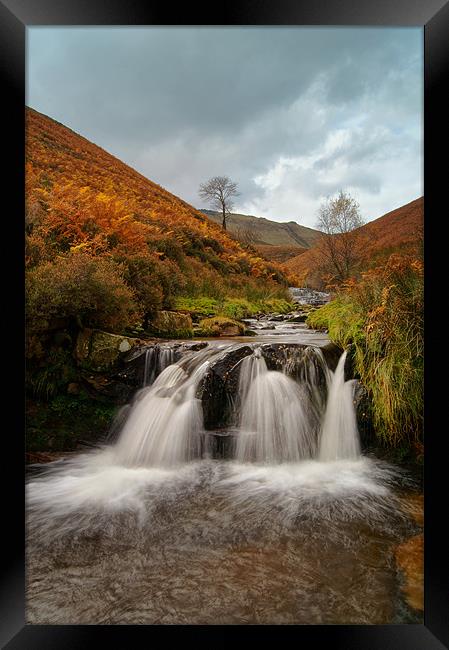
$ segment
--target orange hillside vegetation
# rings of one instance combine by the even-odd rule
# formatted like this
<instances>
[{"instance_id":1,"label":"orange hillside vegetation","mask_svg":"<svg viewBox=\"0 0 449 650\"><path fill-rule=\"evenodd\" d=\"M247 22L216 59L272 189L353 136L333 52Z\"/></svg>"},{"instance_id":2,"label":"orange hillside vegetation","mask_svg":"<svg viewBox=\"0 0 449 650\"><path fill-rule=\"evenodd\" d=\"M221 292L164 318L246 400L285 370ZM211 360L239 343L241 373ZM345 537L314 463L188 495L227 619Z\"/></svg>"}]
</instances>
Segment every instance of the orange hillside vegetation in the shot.
<instances>
[{"instance_id":1,"label":"orange hillside vegetation","mask_svg":"<svg viewBox=\"0 0 449 650\"><path fill-rule=\"evenodd\" d=\"M58 257L79 253L95 257L104 257L126 269L125 277L134 291L132 270L138 276L136 263L130 271L130 259L152 269L153 285L163 284L160 306L169 307L170 294L211 295L222 292L239 295L249 286L259 287L261 291L284 291L285 279L279 267L264 260L252 251L245 250L207 217L182 200L148 179L88 140L50 118L28 108L26 112L26 227L27 237L26 260L29 268L52 262Z\"/></svg>"},{"instance_id":2,"label":"orange hillside vegetation","mask_svg":"<svg viewBox=\"0 0 449 650\"><path fill-rule=\"evenodd\" d=\"M362 226L359 230L363 237L363 258L360 265L360 270L369 268L385 260L392 253L400 252L404 253L415 252L422 243L424 202L423 196L376 219ZM295 274L302 282L314 276L317 263L316 248L312 247L311 249L286 261L282 266L285 272Z\"/></svg>"}]
</instances>

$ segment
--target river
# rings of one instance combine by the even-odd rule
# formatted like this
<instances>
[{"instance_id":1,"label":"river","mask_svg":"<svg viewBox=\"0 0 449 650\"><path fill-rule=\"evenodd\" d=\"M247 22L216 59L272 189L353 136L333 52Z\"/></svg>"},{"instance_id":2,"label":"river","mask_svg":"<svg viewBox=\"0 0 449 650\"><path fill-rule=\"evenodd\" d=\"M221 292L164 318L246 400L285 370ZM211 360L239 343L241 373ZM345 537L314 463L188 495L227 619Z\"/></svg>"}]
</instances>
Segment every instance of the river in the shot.
<instances>
[{"instance_id":1,"label":"river","mask_svg":"<svg viewBox=\"0 0 449 650\"><path fill-rule=\"evenodd\" d=\"M407 604L395 555L398 546L420 534L418 488L404 470L362 452L352 399L353 381L345 381L343 354L334 367L326 357L327 335L307 329L304 324L272 320L252 323L257 336L228 340L208 340L204 349L188 352L176 360L165 343L162 352L148 354L145 385L137 392L123 426L106 445L35 469L27 485L27 624L381 624L422 622L421 613ZM225 453L216 440L229 440Z\"/></svg>"}]
</instances>

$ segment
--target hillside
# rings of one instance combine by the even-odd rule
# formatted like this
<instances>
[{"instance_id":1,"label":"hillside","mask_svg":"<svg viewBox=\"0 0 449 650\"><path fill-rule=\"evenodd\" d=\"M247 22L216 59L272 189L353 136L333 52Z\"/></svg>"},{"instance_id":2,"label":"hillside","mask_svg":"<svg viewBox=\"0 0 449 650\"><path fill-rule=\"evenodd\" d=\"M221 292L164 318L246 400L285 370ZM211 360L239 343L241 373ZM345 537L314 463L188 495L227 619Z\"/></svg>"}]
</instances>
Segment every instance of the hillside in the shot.
<instances>
[{"instance_id":1,"label":"hillside","mask_svg":"<svg viewBox=\"0 0 449 650\"><path fill-rule=\"evenodd\" d=\"M246 244L251 244L262 255L268 259L281 262L310 248L314 243L319 235L319 231L301 225L293 221L289 222L277 222L261 217L234 213L230 213L227 218L227 230L240 241ZM209 210L200 210L216 223L221 224L222 216L220 212Z\"/></svg>"},{"instance_id":2,"label":"hillside","mask_svg":"<svg viewBox=\"0 0 449 650\"><path fill-rule=\"evenodd\" d=\"M362 226L358 230L363 238L363 257L360 268L366 269L372 267L386 259L390 254L398 252L415 252L422 241L422 237L424 206L424 199L421 197ZM301 279L316 285L317 250L315 246L303 253L288 260L282 265L286 272L294 273Z\"/></svg>"},{"instance_id":3,"label":"hillside","mask_svg":"<svg viewBox=\"0 0 449 650\"><path fill-rule=\"evenodd\" d=\"M198 210L145 177L102 149L58 122L27 107L26 116L26 233L26 260L28 269L37 269L46 264L65 264L64 273L74 272L75 256L83 255L95 260L102 260L101 273L126 283L123 291L130 291L129 297L147 317L159 309L171 309L177 296L208 295L214 297L283 294L286 282L279 268L246 249Z\"/></svg>"}]
</instances>

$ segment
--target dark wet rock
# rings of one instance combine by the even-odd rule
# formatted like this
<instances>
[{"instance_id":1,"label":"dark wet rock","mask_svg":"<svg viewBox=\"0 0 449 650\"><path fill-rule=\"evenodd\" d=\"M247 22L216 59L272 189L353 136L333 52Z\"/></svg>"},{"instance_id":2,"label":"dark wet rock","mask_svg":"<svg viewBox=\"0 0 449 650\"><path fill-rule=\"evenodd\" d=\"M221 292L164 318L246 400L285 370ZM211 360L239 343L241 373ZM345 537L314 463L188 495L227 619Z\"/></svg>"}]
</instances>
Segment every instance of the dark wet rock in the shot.
<instances>
[{"instance_id":1,"label":"dark wet rock","mask_svg":"<svg viewBox=\"0 0 449 650\"><path fill-rule=\"evenodd\" d=\"M299 314L290 318L285 322L289 323L303 323L306 321L308 314L304 314L306 313L302 314Z\"/></svg>"},{"instance_id":2,"label":"dark wet rock","mask_svg":"<svg viewBox=\"0 0 449 650\"><path fill-rule=\"evenodd\" d=\"M254 350L248 346L244 346L232 352L214 364L205 377L201 386L200 395L203 402L206 429L222 426L235 424L230 417L231 405L238 405L238 389L240 373L240 362ZM316 353L317 348L305 344L272 343L261 345L261 352L269 370L275 370L285 372L292 377L301 382L306 374L312 362L324 390L326 390L326 375L321 361ZM336 366L341 350L329 347L326 353L330 360L332 367Z\"/></svg>"},{"instance_id":3,"label":"dark wet rock","mask_svg":"<svg viewBox=\"0 0 449 650\"><path fill-rule=\"evenodd\" d=\"M82 371L81 376L83 386L89 396L95 399L101 398L111 400L117 405L125 404L130 400L135 391L134 385L124 383L113 378L111 379L104 375L94 374L90 374L86 371Z\"/></svg>"},{"instance_id":4,"label":"dark wet rock","mask_svg":"<svg viewBox=\"0 0 449 650\"><path fill-rule=\"evenodd\" d=\"M134 350L127 356L123 359L119 369L112 375L112 379L118 382L121 382L134 388L143 386L146 354L149 347L155 347L155 345L150 346L140 346Z\"/></svg>"},{"instance_id":5,"label":"dark wet rock","mask_svg":"<svg viewBox=\"0 0 449 650\"><path fill-rule=\"evenodd\" d=\"M335 344L331 342L320 348L322 352L328 366L332 371L335 371L340 357L343 352L343 350Z\"/></svg>"},{"instance_id":6,"label":"dark wet rock","mask_svg":"<svg viewBox=\"0 0 449 650\"><path fill-rule=\"evenodd\" d=\"M370 398L367 390L363 384L358 380L354 380L354 395L353 399L354 407L356 412L357 424L359 432L362 449L370 448L378 442L375 432L372 420L372 407Z\"/></svg>"},{"instance_id":7,"label":"dark wet rock","mask_svg":"<svg viewBox=\"0 0 449 650\"><path fill-rule=\"evenodd\" d=\"M254 330L250 329L246 329L245 332L245 336L257 336L257 332Z\"/></svg>"},{"instance_id":8,"label":"dark wet rock","mask_svg":"<svg viewBox=\"0 0 449 650\"><path fill-rule=\"evenodd\" d=\"M205 341L196 341L198 342L194 342L190 343L190 342L183 343L181 347L185 349L187 351L198 351L206 347L207 347L208 343Z\"/></svg>"},{"instance_id":9,"label":"dark wet rock","mask_svg":"<svg viewBox=\"0 0 449 650\"><path fill-rule=\"evenodd\" d=\"M289 357L298 352L298 349L304 349L308 346L304 345L281 343L282 344L275 343L270 344L265 344L261 346L262 355L264 358L269 370L273 370L282 371L286 361Z\"/></svg>"},{"instance_id":10,"label":"dark wet rock","mask_svg":"<svg viewBox=\"0 0 449 650\"><path fill-rule=\"evenodd\" d=\"M97 337L93 337L91 331L79 337L77 356L78 362L81 367L81 374L83 386L91 397L113 400L117 404L123 404L130 400L137 389L144 385L146 358L148 350L157 348L158 346L169 347L173 350L173 362L177 361L185 354L199 350L207 346L207 342L202 341L190 342L151 341L145 342L139 339L132 340L132 347L125 352L116 354L108 353L109 364L98 362L97 356L92 355L92 338L95 344ZM101 341L112 341L114 350L116 350L116 339L102 337ZM71 391L76 389L72 386Z\"/></svg>"},{"instance_id":11,"label":"dark wet rock","mask_svg":"<svg viewBox=\"0 0 449 650\"><path fill-rule=\"evenodd\" d=\"M136 388L143 387L147 352L149 348L165 348L170 347L173 351L173 362L175 363L185 354L203 349L208 345L206 341L186 342L178 342L163 341L150 345L144 345L137 347L121 360L120 366L111 378Z\"/></svg>"},{"instance_id":12,"label":"dark wet rock","mask_svg":"<svg viewBox=\"0 0 449 650\"><path fill-rule=\"evenodd\" d=\"M360 375L357 373L355 363L355 345L351 344L348 348L347 353L345 364L345 380L354 379L360 379Z\"/></svg>"},{"instance_id":13,"label":"dark wet rock","mask_svg":"<svg viewBox=\"0 0 449 650\"><path fill-rule=\"evenodd\" d=\"M211 366L198 387L196 395L202 402L204 418L204 425L206 430L213 429L227 424L229 419L230 411L230 406L237 393L238 388L239 370L238 365L241 360L252 353L252 349L248 346L243 346L229 352L215 362Z\"/></svg>"}]
</instances>

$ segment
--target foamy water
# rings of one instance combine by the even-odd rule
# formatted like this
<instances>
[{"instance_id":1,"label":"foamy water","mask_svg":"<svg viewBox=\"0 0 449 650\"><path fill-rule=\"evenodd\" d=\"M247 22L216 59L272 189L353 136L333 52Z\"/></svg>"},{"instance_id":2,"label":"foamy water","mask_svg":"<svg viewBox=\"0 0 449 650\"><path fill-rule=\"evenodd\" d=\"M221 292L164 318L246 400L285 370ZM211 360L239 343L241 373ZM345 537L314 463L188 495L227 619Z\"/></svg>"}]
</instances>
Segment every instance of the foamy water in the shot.
<instances>
[{"instance_id":1,"label":"foamy water","mask_svg":"<svg viewBox=\"0 0 449 650\"><path fill-rule=\"evenodd\" d=\"M204 426L198 386L214 365L239 346L222 345L187 356L162 370L151 385L139 390L114 444L51 464L32 477L27 486L27 622L33 624L117 624L316 623L376 623L405 622L401 612L392 555L393 544L413 533L417 528L401 496L408 483L403 473L385 462L361 456L350 383L344 381L344 355L334 373L325 367L322 354L311 348L286 358L281 370L269 370L261 348L256 345L236 366L240 372L236 401L237 441L234 457L227 460L204 458L200 441Z\"/></svg>"}]
</instances>

